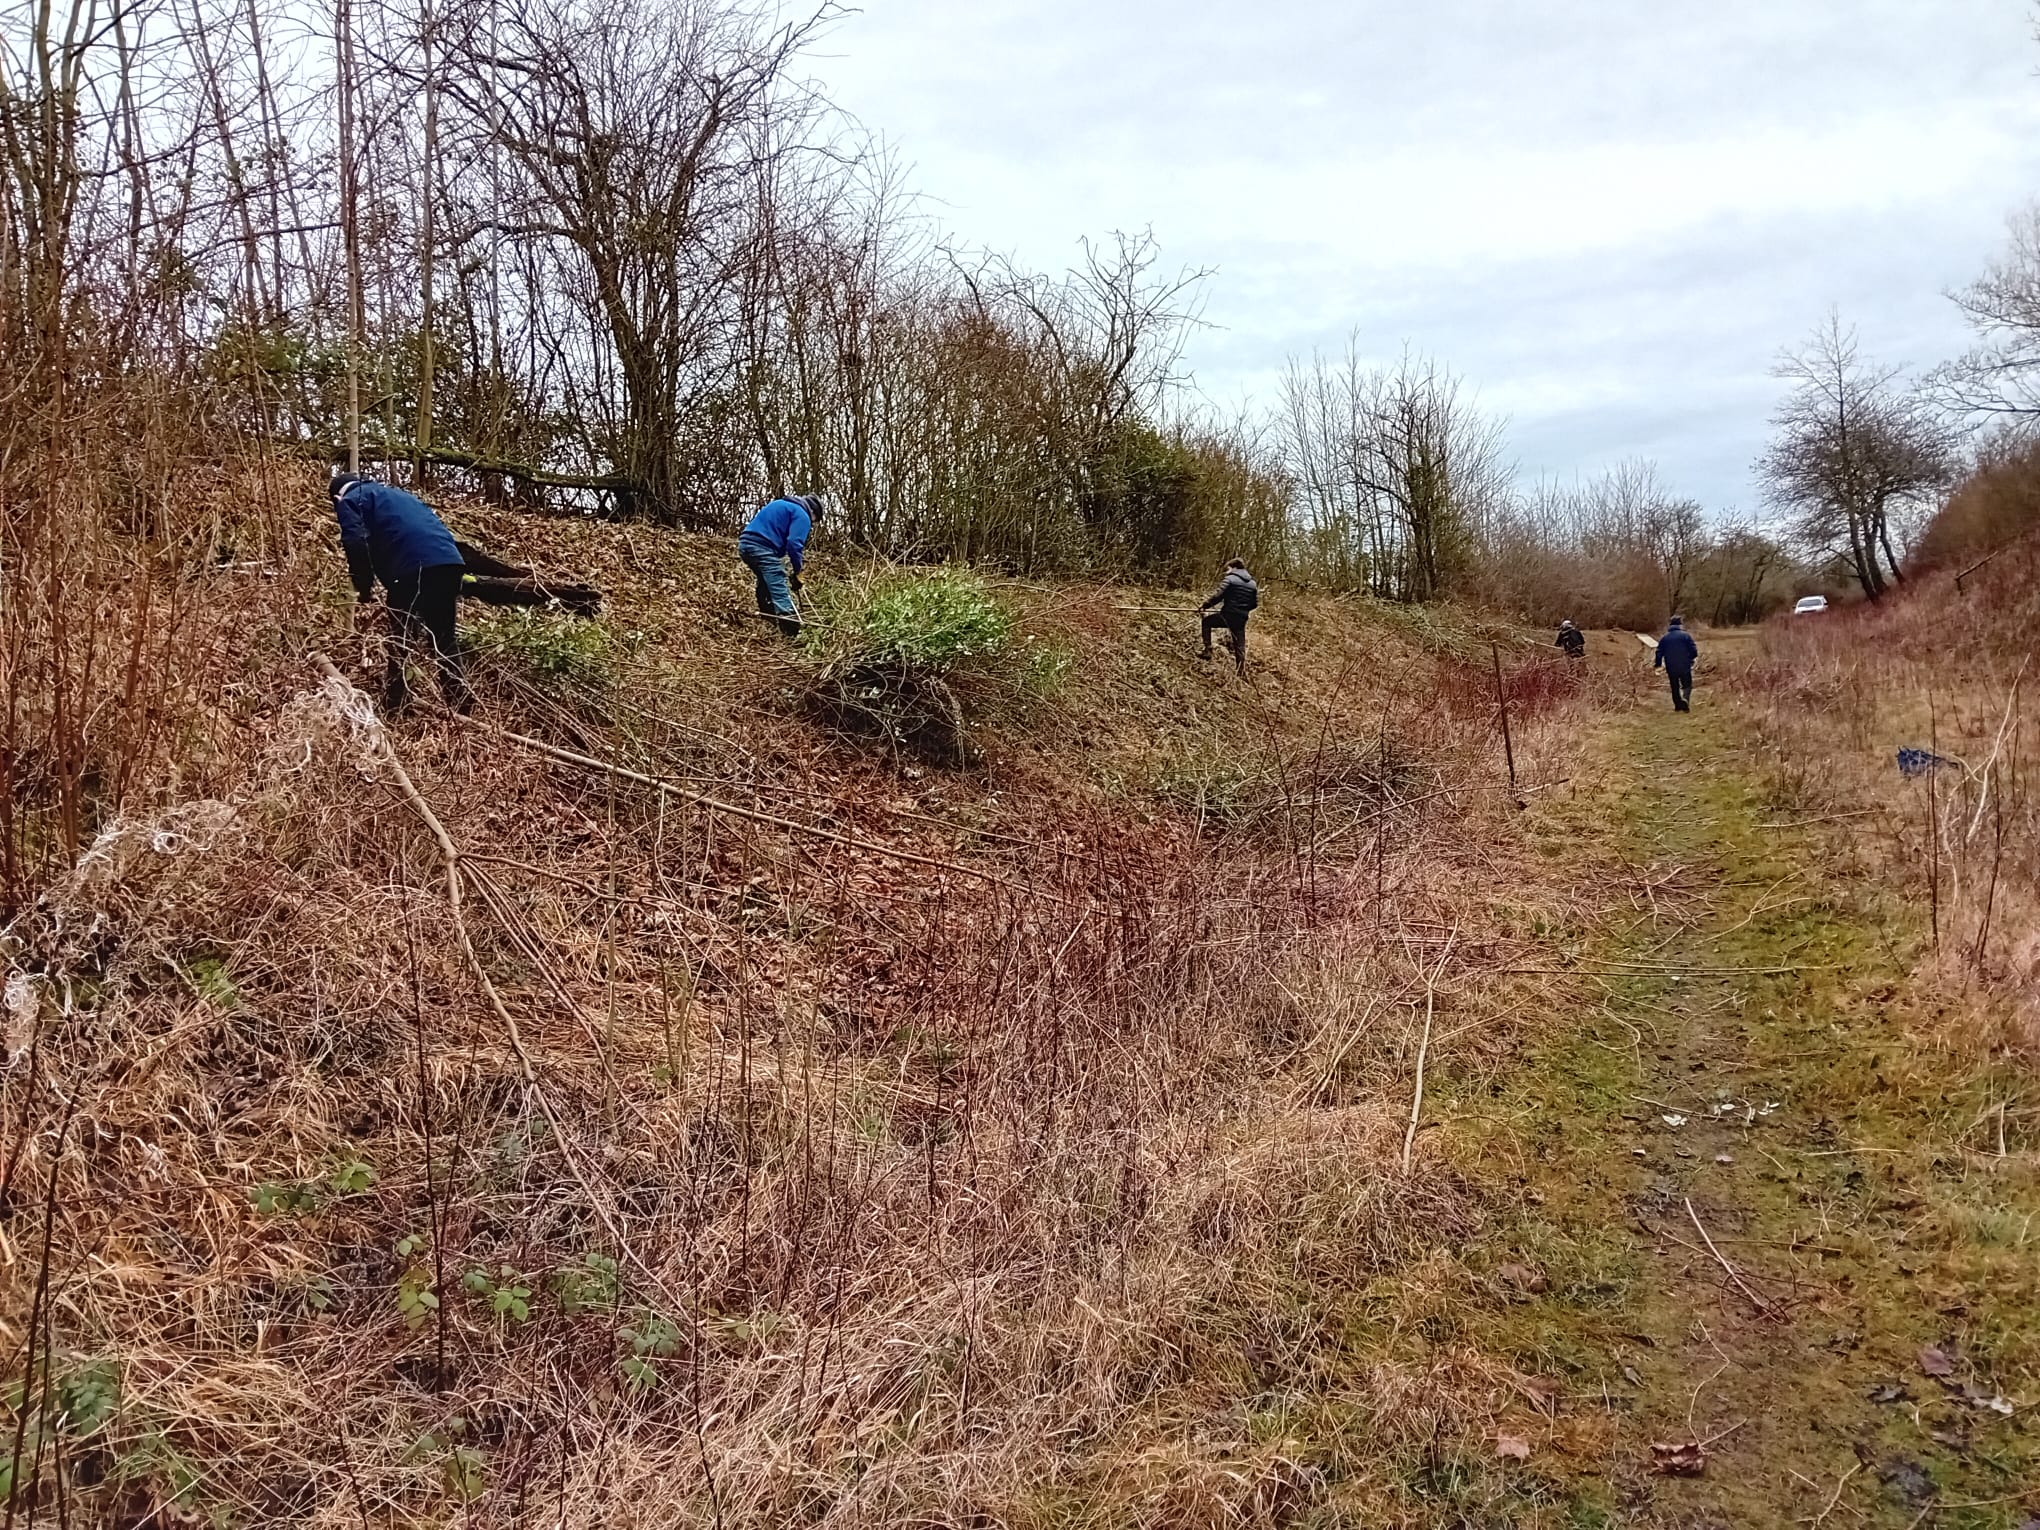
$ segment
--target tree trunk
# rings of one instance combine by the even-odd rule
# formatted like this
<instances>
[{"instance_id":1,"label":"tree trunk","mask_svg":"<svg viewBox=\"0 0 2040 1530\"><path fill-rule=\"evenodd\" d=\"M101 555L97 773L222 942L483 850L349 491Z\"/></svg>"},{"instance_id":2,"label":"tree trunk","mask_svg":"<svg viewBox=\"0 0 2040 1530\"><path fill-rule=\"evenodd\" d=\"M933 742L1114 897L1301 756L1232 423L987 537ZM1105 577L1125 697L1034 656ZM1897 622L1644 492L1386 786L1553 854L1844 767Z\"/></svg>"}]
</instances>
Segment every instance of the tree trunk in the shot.
<instances>
[{"instance_id":1,"label":"tree trunk","mask_svg":"<svg viewBox=\"0 0 2040 1530\"><path fill-rule=\"evenodd\" d=\"M1844 511L1849 537L1852 568L1867 599L1875 600L1882 592L1882 583L1874 559L1874 550L1866 546L1864 530L1860 517L1852 507Z\"/></svg>"},{"instance_id":2,"label":"tree trunk","mask_svg":"<svg viewBox=\"0 0 2040 1530\"><path fill-rule=\"evenodd\" d=\"M349 473L360 472L360 352L363 323L363 297L356 211L355 93L350 0L336 0L336 69L339 100L339 172L340 218L346 266L347 310L346 378L347 396L346 440Z\"/></svg>"},{"instance_id":3,"label":"tree trunk","mask_svg":"<svg viewBox=\"0 0 2040 1530\"><path fill-rule=\"evenodd\" d=\"M1904 577L1898 560L1892 547L1889 534L1888 517L1880 507L1876 515L1877 539L1891 570L1891 575L1893 583L1902 583Z\"/></svg>"},{"instance_id":4,"label":"tree trunk","mask_svg":"<svg viewBox=\"0 0 2040 1530\"><path fill-rule=\"evenodd\" d=\"M438 140L438 96L434 52L435 19L430 0L426 0L422 30L422 56L424 71L424 100L420 227L420 273L421 327L417 414L414 438L419 449L414 468L416 483L423 488L426 484L432 444L436 355L435 258L436 168Z\"/></svg>"}]
</instances>

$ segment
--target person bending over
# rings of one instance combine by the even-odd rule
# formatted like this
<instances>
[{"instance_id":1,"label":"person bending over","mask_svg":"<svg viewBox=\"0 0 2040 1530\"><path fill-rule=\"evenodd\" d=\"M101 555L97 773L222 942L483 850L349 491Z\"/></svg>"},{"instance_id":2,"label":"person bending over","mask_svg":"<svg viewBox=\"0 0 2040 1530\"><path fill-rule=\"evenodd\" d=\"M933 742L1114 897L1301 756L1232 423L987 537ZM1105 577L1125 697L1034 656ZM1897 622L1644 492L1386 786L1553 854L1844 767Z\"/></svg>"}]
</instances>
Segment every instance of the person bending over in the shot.
<instances>
[{"instance_id":1,"label":"person bending over","mask_svg":"<svg viewBox=\"0 0 2040 1530\"><path fill-rule=\"evenodd\" d=\"M738 557L753 572L758 612L775 619L784 635L798 636L802 624L795 598L801 590L805 546L824 505L817 495L793 495L771 499L753 515L738 537Z\"/></svg>"},{"instance_id":2,"label":"person bending over","mask_svg":"<svg viewBox=\"0 0 2040 1530\"><path fill-rule=\"evenodd\" d=\"M409 703L406 661L413 649L434 659L445 699L456 712L467 714L473 703L457 636L456 609L466 570L453 534L422 500L397 488L358 475L342 474L333 478L328 489L358 601L371 603L378 580L384 588L391 626L385 680L384 709L394 714Z\"/></svg>"}]
</instances>

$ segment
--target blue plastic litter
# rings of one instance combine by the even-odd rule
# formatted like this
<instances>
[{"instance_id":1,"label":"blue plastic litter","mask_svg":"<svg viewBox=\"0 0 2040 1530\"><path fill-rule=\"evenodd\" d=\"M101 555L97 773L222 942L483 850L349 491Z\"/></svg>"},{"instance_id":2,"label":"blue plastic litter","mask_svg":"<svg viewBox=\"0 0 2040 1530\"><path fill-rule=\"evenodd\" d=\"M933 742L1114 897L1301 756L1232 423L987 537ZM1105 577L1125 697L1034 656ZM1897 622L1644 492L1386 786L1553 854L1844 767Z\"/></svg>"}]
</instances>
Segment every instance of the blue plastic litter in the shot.
<instances>
[{"instance_id":1,"label":"blue plastic litter","mask_svg":"<svg viewBox=\"0 0 2040 1530\"><path fill-rule=\"evenodd\" d=\"M1952 767L1961 765L1959 761L1920 748L1907 747L1897 750L1897 764L1902 775L1911 780L1923 776L1936 767Z\"/></svg>"}]
</instances>

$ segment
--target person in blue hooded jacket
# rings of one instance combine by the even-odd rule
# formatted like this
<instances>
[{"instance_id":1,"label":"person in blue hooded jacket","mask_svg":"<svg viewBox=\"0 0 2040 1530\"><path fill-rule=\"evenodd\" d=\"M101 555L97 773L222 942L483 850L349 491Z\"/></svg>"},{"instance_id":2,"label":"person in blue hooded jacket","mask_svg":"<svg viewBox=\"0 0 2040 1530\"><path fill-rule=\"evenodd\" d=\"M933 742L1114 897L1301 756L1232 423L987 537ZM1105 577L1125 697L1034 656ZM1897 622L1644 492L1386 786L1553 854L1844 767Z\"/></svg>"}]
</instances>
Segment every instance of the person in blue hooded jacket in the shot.
<instances>
[{"instance_id":1,"label":"person in blue hooded jacket","mask_svg":"<svg viewBox=\"0 0 2040 1530\"><path fill-rule=\"evenodd\" d=\"M399 711L409 702L406 661L412 650L430 654L436 664L443 693L452 709L464 714L472 708L472 693L466 681L456 626L456 609L466 571L463 557L451 532L422 500L397 488L356 475L340 474L328 486L351 577L359 602L372 602L377 581L383 585L391 621L385 680L385 710Z\"/></svg>"},{"instance_id":2,"label":"person in blue hooded jacket","mask_svg":"<svg viewBox=\"0 0 2040 1530\"><path fill-rule=\"evenodd\" d=\"M1698 644L1684 628L1681 616L1674 615L1670 618L1668 629L1657 644L1654 667L1663 669L1668 675L1675 711L1690 712L1693 670L1698 654Z\"/></svg>"},{"instance_id":3,"label":"person in blue hooded jacket","mask_svg":"<svg viewBox=\"0 0 2040 1530\"><path fill-rule=\"evenodd\" d=\"M802 625L795 598L801 590L805 547L824 504L817 495L792 495L771 499L754 514L738 536L738 556L754 575L756 601L760 614L775 618L782 632L791 637L799 634Z\"/></svg>"}]
</instances>

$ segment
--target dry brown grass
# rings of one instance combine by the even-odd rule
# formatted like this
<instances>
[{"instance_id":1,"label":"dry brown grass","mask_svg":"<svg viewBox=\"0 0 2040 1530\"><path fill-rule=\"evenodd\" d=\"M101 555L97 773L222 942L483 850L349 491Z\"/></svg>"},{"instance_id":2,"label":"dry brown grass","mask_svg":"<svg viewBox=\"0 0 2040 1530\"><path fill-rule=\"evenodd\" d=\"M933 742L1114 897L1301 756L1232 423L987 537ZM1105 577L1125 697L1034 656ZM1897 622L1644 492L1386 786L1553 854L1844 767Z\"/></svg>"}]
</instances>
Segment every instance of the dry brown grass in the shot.
<instances>
[{"instance_id":1,"label":"dry brown grass","mask_svg":"<svg viewBox=\"0 0 2040 1530\"><path fill-rule=\"evenodd\" d=\"M7 1181L0 1322L21 1456L15 1507L103 1524L1281 1524L1342 1482L1390 1484L1388 1461L1482 1418L1509 1377L1449 1347L1418 1365L1356 1341L1356 1302L1391 1275L1414 1324L1457 1277L1432 1263L1478 1225L1480 1203L1416 1141L1414 1172L1398 1168L1426 971L1460 932L1441 987L1432 1060L1474 1091L1539 990L1512 976L1554 894L1518 849L1488 702L1465 677L1485 642L1334 604L1270 601L1251 687L1195 667L1188 635L1114 591L1012 591L1030 627L1076 654L1070 689L1031 729L992 736L977 768L947 774L862 752L807 720L790 691L798 662L745 615L745 576L719 544L604 526L470 515L465 526L513 557L591 573L614 592L609 684L559 690L505 667L484 676L488 720L825 833L794 831L580 768L429 715L382 730L347 687L317 682L312 646L367 674L312 492L298 492L298 520L253 570L181 565L181 596L220 624L209 695L172 709L159 764L8 931L10 1024L0 1115ZM1526 787L1559 780L1585 700L1535 680L1515 743ZM473 960L461 948L434 839L393 781L391 748L459 847Z\"/></svg>"},{"instance_id":2,"label":"dry brown grass","mask_svg":"<svg viewBox=\"0 0 2040 1530\"><path fill-rule=\"evenodd\" d=\"M1984 1046L2040 1046L2040 865L2040 800L2033 789L2040 739L2030 717L2040 669L2034 662L2040 607L2035 597L2040 545L2028 538L1956 586L1952 569L1920 575L1879 605L1852 605L1816 618L1773 622L1742 684L1762 725L1782 817L1833 824L1836 840L1864 871L1922 905L1936 931L1931 971L1964 1016L1992 1015ZM1897 768L1901 748L1936 751L1945 763L1910 779Z\"/></svg>"}]
</instances>

